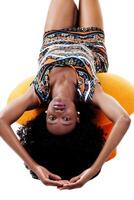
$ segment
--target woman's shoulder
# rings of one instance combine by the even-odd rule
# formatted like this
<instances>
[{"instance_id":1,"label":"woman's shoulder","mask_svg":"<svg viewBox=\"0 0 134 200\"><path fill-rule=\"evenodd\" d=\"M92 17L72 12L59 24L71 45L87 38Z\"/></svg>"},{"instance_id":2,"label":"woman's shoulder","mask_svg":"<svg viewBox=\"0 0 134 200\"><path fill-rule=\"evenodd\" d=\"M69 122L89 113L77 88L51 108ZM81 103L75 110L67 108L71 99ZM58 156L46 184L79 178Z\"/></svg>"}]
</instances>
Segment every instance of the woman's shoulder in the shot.
<instances>
[{"instance_id":1,"label":"woman's shoulder","mask_svg":"<svg viewBox=\"0 0 134 200\"><path fill-rule=\"evenodd\" d=\"M29 96L30 100L31 100L31 104L29 105L28 110L30 110L41 106L41 101L35 91L34 86L32 83L29 88L27 90L25 94L25 95Z\"/></svg>"},{"instance_id":2,"label":"woman's shoulder","mask_svg":"<svg viewBox=\"0 0 134 200\"><path fill-rule=\"evenodd\" d=\"M104 92L104 91L100 83L99 82L95 84L94 92L93 96L92 101L94 104L97 104L97 99L99 95L103 92Z\"/></svg>"}]
</instances>

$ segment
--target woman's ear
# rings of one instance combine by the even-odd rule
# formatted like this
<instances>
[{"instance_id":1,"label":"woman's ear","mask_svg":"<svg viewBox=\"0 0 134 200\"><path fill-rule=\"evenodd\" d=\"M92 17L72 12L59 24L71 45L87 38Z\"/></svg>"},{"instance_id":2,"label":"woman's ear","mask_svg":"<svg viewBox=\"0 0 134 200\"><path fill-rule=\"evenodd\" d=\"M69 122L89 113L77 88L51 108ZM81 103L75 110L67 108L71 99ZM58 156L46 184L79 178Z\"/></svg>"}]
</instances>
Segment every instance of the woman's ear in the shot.
<instances>
[{"instance_id":1,"label":"woman's ear","mask_svg":"<svg viewBox=\"0 0 134 200\"><path fill-rule=\"evenodd\" d=\"M77 112L77 123L80 123L80 112Z\"/></svg>"}]
</instances>

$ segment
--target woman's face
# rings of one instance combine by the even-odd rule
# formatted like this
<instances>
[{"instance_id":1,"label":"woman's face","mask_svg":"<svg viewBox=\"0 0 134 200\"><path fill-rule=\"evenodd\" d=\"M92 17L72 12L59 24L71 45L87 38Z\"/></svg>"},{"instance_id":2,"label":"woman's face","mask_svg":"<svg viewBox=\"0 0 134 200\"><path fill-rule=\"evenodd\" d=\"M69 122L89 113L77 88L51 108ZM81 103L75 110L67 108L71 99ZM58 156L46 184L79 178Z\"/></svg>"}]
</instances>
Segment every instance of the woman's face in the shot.
<instances>
[{"instance_id":1,"label":"woman's face","mask_svg":"<svg viewBox=\"0 0 134 200\"><path fill-rule=\"evenodd\" d=\"M48 130L53 134L58 135L62 135L70 132L75 128L76 122L79 122L79 118L74 103L69 99L65 99L56 97L52 99L52 100L49 104L48 108L46 112L47 113L46 118L46 122Z\"/></svg>"}]
</instances>

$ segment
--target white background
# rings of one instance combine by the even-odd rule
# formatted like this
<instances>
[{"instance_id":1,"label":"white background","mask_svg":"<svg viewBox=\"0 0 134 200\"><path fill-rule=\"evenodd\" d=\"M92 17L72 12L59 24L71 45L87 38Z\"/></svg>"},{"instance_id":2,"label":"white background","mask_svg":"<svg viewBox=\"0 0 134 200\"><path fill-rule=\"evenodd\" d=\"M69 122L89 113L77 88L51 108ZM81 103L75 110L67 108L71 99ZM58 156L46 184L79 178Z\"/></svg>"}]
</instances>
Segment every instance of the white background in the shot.
<instances>
[{"instance_id":1,"label":"white background","mask_svg":"<svg viewBox=\"0 0 134 200\"><path fill-rule=\"evenodd\" d=\"M36 199L54 199L58 200L65 199L90 199L94 200L103 199L103 200L107 199L111 200L115 199L130 200L134 199L133 184L134 186L134 158L133 154L134 150L133 144L134 138L133 129L134 131L134 115L131 116L132 121L131 125L127 133L118 147L118 154L116 158L105 164L100 174L97 178L90 181L83 187L81 189L60 191L52 187L46 187L39 181L32 179L27 170L24 168L22 160L0 139L0 199L12 199L16 200L19 198L20 200L29 199L35 200ZM42 42L42 38L45 20L50 0L39 0L29 1L25 0L21 1L13 0L0 1L0 79L0 111L6 104L6 100L11 90L19 83L26 78L36 73L38 68L37 58ZM134 34L133 22L134 16L134 6L132 0L124 1L120 0L116 1L100 0L104 18L106 40L106 44L109 60L109 72L120 75L128 80L132 83L134 83L133 73L134 74L133 64L134 52L133 50L134 42L133 36ZM12 128L16 129L16 124L14 124Z\"/></svg>"}]
</instances>

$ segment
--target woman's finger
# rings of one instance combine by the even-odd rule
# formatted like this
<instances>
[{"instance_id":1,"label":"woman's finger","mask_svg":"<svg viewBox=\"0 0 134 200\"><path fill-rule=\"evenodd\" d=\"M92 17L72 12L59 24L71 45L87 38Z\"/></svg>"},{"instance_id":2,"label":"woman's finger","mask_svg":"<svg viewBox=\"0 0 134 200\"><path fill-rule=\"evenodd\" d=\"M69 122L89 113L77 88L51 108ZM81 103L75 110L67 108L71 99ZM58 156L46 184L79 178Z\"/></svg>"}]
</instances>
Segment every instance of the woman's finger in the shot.
<instances>
[{"instance_id":1,"label":"woman's finger","mask_svg":"<svg viewBox=\"0 0 134 200\"><path fill-rule=\"evenodd\" d=\"M61 187L60 186L61 191L63 189L71 189L78 188L82 186L82 183L80 179L78 180L77 181L73 183L65 184Z\"/></svg>"},{"instance_id":2,"label":"woman's finger","mask_svg":"<svg viewBox=\"0 0 134 200\"><path fill-rule=\"evenodd\" d=\"M64 185L58 181L54 181L49 179L46 179L44 182L45 185L52 186L59 186L60 187Z\"/></svg>"},{"instance_id":3,"label":"woman's finger","mask_svg":"<svg viewBox=\"0 0 134 200\"><path fill-rule=\"evenodd\" d=\"M80 176L75 176L77 177L74 177L70 179L70 183L76 182L76 181L80 179Z\"/></svg>"},{"instance_id":4,"label":"woman's finger","mask_svg":"<svg viewBox=\"0 0 134 200\"><path fill-rule=\"evenodd\" d=\"M71 183L67 180L60 180L58 181L64 185L64 184L68 184Z\"/></svg>"},{"instance_id":5,"label":"woman's finger","mask_svg":"<svg viewBox=\"0 0 134 200\"><path fill-rule=\"evenodd\" d=\"M80 184L78 183L72 183L68 184L62 185L64 186L59 188L60 190L67 189L72 189L80 187Z\"/></svg>"},{"instance_id":6,"label":"woman's finger","mask_svg":"<svg viewBox=\"0 0 134 200\"><path fill-rule=\"evenodd\" d=\"M59 180L60 183L63 184L62 186L57 186L58 189L62 188L64 186L63 185L67 184L71 183L67 180Z\"/></svg>"},{"instance_id":7,"label":"woman's finger","mask_svg":"<svg viewBox=\"0 0 134 200\"><path fill-rule=\"evenodd\" d=\"M49 177L52 179L57 180L61 180L61 177L55 174L51 173L50 172Z\"/></svg>"}]
</instances>

